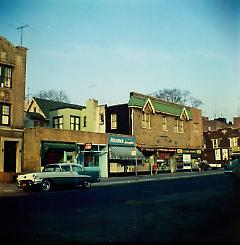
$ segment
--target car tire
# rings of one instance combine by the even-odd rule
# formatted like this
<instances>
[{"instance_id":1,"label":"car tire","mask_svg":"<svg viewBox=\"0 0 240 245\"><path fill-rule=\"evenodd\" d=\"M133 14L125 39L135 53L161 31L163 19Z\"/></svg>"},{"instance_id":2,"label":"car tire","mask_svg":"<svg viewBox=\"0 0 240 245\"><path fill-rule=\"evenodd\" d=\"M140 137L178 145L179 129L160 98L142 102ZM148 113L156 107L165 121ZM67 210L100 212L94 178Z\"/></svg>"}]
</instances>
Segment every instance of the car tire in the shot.
<instances>
[{"instance_id":1,"label":"car tire","mask_svg":"<svg viewBox=\"0 0 240 245\"><path fill-rule=\"evenodd\" d=\"M44 179L41 184L41 189L46 192L52 190L53 184L50 180L46 179Z\"/></svg>"},{"instance_id":2,"label":"car tire","mask_svg":"<svg viewBox=\"0 0 240 245\"><path fill-rule=\"evenodd\" d=\"M87 181L84 181L83 184L82 184L85 189L89 189L91 187L91 183Z\"/></svg>"}]
</instances>

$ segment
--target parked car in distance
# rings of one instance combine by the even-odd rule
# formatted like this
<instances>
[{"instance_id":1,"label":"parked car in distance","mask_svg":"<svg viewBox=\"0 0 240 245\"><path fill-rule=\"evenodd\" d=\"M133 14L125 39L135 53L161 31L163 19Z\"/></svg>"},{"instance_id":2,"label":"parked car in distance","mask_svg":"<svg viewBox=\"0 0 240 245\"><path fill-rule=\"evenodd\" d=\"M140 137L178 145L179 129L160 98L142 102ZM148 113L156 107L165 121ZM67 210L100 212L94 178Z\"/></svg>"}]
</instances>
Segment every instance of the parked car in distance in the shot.
<instances>
[{"instance_id":1,"label":"parked car in distance","mask_svg":"<svg viewBox=\"0 0 240 245\"><path fill-rule=\"evenodd\" d=\"M99 169L87 170L81 165L76 163L57 163L53 164L49 164L45 166L41 172L29 173L17 176L17 183L16 183L18 187L24 190L28 190L33 189L36 187L40 187L41 190L45 191L49 191L56 187L67 186L77 186L81 185L85 188L90 188L92 183L100 181L100 173Z\"/></svg>"}]
</instances>

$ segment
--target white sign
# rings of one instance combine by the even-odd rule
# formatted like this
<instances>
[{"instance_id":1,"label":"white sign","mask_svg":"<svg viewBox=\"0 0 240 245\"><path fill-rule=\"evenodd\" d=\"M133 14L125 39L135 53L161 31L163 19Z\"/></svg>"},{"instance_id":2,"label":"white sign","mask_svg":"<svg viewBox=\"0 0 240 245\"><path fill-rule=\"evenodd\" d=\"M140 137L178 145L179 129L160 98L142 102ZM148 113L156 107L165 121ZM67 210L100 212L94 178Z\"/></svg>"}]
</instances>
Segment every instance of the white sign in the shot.
<instances>
[{"instance_id":1,"label":"white sign","mask_svg":"<svg viewBox=\"0 0 240 245\"><path fill-rule=\"evenodd\" d=\"M191 162L191 154L183 154L183 162Z\"/></svg>"}]
</instances>

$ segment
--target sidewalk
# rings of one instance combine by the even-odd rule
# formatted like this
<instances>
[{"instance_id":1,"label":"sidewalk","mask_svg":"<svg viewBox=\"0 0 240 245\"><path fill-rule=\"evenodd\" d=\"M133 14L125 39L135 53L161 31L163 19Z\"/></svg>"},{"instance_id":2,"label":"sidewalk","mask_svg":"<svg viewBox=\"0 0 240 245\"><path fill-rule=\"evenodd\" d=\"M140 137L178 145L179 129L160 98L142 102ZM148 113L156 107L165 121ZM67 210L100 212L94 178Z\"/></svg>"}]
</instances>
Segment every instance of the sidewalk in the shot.
<instances>
[{"instance_id":1,"label":"sidewalk","mask_svg":"<svg viewBox=\"0 0 240 245\"><path fill-rule=\"evenodd\" d=\"M207 175L223 174L225 170L221 169L218 169L220 170L213 170L201 172L194 172L196 171L190 172L185 172L165 173L160 173L156 175L144 175L117 177L102 178L100 182L92 184L93 188L95 186L101 186L117 184L124 184L141 182L148 181L159 181L169 179L189 178ZM18 189L15 183L9 183L11 184L4 183L0 183L0 194L3 193L7 193L16 192L20 190L21 189Z\"/></svg>"}]
</instances>

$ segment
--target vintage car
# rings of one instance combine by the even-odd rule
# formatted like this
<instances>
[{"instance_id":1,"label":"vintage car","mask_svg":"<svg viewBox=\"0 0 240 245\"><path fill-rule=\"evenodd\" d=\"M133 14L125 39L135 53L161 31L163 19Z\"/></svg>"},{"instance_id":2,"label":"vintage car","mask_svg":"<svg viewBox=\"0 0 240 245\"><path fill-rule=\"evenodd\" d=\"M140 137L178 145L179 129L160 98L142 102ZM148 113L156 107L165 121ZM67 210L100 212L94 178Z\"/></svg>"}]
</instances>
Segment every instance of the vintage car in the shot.
<instances>
[{"instance_id":1,"label":"vintage car","mask_svg":"<svg viewBox=\"0 0 240 245\"><path fill-rule=\"evenodd\" d=\"M41 172L29 173L21 175L18 175L16 185L24 190L36 189L34 188L39 186L41 190L45 191L49 191L56 187L65 186L82 186L85 188L90 188L92 183L100 181L100 173L99 168L96 169L86 170L82 165L74 163L57 163L53 164L49 164L45 166Z\"/></svg>"},{"instance_id":2,"label":"vintage car","mask_svg":"<svg viewBox=\"0 0 240 245\"><path fill-rule=\"evenodd\" d=\"M240 158L238 159L239 158L232 160L229 164L225 164L224 168L224 172L226 176L230 176L233 180L235 183L239 184L240 182Z\"/></svg>"}]
</instances>

